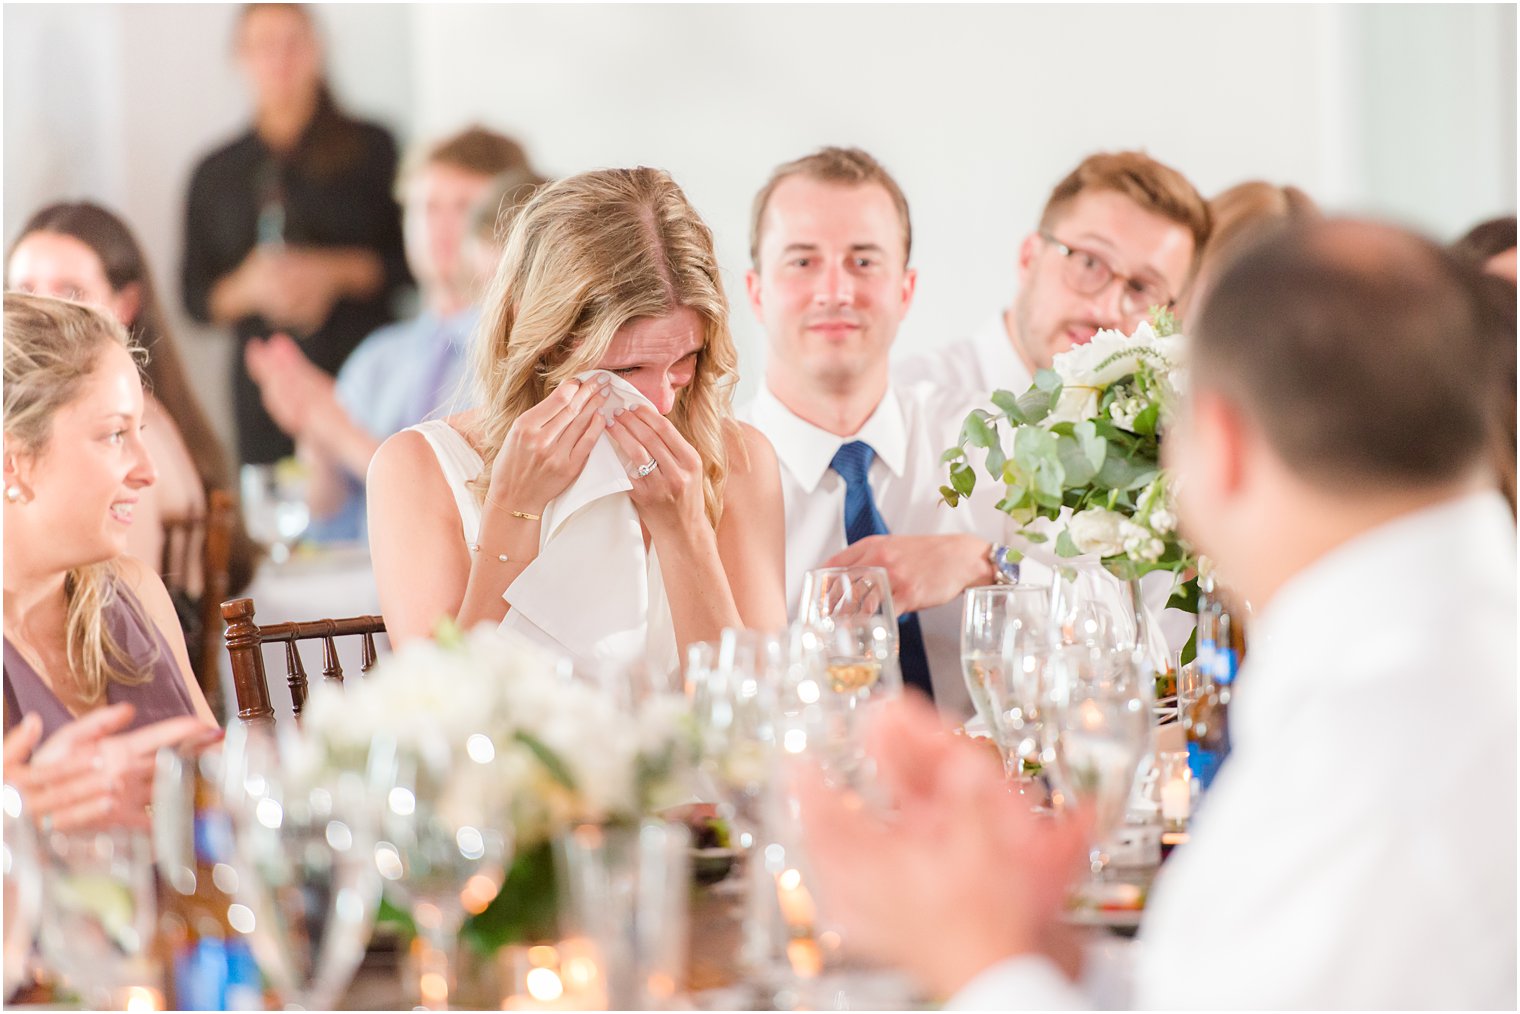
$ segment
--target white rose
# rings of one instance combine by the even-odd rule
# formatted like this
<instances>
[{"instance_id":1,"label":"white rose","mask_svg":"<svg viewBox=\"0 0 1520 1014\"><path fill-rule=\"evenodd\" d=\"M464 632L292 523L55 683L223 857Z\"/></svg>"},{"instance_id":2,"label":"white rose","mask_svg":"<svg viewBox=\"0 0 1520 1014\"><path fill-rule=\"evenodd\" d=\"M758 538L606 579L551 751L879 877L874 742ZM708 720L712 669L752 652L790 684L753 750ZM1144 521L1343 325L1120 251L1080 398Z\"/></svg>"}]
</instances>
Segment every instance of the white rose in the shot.
<instances>
[{"instance_id":1,"label":"white rose","mask_svg":"<svg viewBox=\"0 0 1520 1014\"><path fill-rule=\"evenodd\" d=\"M1073 542L1082 553L1095 553L1102 557L1115 556L1124 552L1123 525L1129 522L1123 516L1116 512L1100 508L1089 508L1072 515L1067 525L1067 530Z\"/></svg>"}]
</instances>

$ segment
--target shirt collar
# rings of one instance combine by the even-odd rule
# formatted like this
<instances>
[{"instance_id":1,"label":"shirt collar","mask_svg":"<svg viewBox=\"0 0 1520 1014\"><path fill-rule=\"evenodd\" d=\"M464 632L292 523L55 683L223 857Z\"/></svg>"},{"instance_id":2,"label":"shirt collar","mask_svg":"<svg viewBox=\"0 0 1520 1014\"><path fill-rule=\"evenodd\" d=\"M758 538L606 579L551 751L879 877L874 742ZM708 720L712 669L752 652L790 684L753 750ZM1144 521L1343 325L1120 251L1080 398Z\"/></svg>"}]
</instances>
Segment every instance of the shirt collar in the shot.
<instances>
[{"instance_id":1,"label":"shirt collar","mask_svg":"<svg viewBox=\"0 0 1520 1014\"><path fill-rule=\"evenodd\" d=\"M1004 311L1000 311L973 335L972 343L979 369L989 385L989 390L1006 389L1017 395L1022 394L1033 384L1033 378L1028 368L1014 349L1012 339L1007 330Z\"/></svg>"},{"instance_id":2,"label":"shirt collar","mask_svg":"<svg viewBox=\"0 0 1520 1014\"><path fill-rule=\"evenodd\" d=\"M751 414L753 425L770 440L779 458L805 492L810 494L817 488L839 447L846 443L858 440L868 443L882 462L897 476L903 475L907 459L907 428L901 404L894 389L890 386L872 414L855 434L843 437L826 431L800 418L778 400L766 385L756 395Z\"/></svg>"}]
</instances>

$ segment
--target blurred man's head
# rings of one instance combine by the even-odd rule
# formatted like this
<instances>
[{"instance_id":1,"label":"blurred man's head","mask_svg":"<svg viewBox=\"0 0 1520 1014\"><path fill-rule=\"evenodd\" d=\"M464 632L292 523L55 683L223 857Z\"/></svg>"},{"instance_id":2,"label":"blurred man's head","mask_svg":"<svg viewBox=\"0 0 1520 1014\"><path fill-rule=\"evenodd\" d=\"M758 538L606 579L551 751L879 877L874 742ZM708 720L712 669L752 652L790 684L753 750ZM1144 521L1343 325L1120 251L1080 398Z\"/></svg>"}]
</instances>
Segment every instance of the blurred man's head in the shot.
<instances>
[{"instance_id":1,"label":"blurred man's head","mask_svg":"<svg viewBox=\"0 0 1520 1014\"><path fill-rule=\"evenodd\" d=\"M1189 537L1226 570L1263 541L1272 542L1263 506L1312 499L1351 512L1390 503L1441 497L1482 475L1488 410L1484 385L1496 360L1470 268L1430 241L1393 227L1337 220L1286 228L1249 247L1222 267L1190 326L1190 391L1187 408L1167 438L1167 456L1177 473L1180 514Z\"/></svg>"},{"instance_id":2,"label":"blurred man's head","mask_svg":"<svg viewBox=\"0 0 1520 1014\"><path fill-rule=\"evenodd\" d=\"M426 148L400 175L396 189L404 211L404 228L408 263L427 301L435 302L443 295L466 302L475 289L474 267L463 252L470 230L472 212L500 174L515 170L531 171L523 149L515 140L479 127L472 127Z\"/></svg>"},{"instance_id":3,"label":"blurred man's head","mask_svg":"<svg viewBox=\"0 0 1520 1014\"><path fill-rule=\"evenodd\" d=\"M1205 201L1181 173L1139 152L1092 154L1055 187L1043 211L1038 230L1025 238L1019 253L1020 288L1009 321L1011 334L1024 357L1036 368L1048 367L1055 355L1089 340L1098 329L1109 328L1131 332L1157 305L1170 308L1186 289L1209 231L1209 215Z\"/></svg>"},{"instance_id":4,"label":"blurred man's head","mask_svg":"<svg viewBox=\"0 0 1520 1014\"><path fill-rule=\"evenodd\" d=\"M1517 218L1511 215L1488 220L1475 226L1452 245L1453 252L1470 260L1485 272L1505 279L1513 285L1517 280Z\"/></svg>"},{"instance_id":5,"label":"blurred man's head","mask_svg":"<svg viewBox=\"0 0 1520 1014\"><path fill-rule=\"evenodd\" d=\"M752 310L767 332L772 370L794 370L830 390L847 391L864 382L886 384L888 352L913 296L916 273L907 266L912 237L907 202L897 184L876 160L859 149L828 148L777 168L754 200L751 234L752 267L746 279Z\"/></svg>"}]
</instances>

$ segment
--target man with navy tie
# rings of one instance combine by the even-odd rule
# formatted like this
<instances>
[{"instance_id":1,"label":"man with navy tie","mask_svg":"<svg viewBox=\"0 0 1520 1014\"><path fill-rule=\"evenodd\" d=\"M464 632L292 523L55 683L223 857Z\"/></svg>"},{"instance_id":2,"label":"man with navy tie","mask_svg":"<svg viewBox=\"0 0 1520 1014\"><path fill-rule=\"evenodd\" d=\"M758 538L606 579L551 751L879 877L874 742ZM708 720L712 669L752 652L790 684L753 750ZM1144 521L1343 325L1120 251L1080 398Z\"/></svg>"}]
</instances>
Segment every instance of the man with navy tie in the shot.
<instances>
[{"instance_id":1,"label":"man with navy tie","mask_svg":"<svg viewBox=\"0 0 1520 1014\"><path fill-rule=\"evenodd\" d=\"M772 440L780 463L786 518L786 577L789 607L795 616L805 572L821 566L868 565L886 568L898 613L903 682L931 695L947 716L968 718L972 709L959 668L960 593L967 587L1015 579L1016 569L1005 562L1000 544L1006 519L994 509L993 483L979 483L977 497L953 510L941 503L938 489L945 482L941 453L954 444L972 401L931 387L890 381L889 348L912 301L917 272L909 266L911 229L907 203L894 179L868 153L854 149L827 148L777 168L755 199L751 228L752 269L745 276L750 303L767 336L769 351L764 388L740 414Z\"/></svg>"}]
</instances>

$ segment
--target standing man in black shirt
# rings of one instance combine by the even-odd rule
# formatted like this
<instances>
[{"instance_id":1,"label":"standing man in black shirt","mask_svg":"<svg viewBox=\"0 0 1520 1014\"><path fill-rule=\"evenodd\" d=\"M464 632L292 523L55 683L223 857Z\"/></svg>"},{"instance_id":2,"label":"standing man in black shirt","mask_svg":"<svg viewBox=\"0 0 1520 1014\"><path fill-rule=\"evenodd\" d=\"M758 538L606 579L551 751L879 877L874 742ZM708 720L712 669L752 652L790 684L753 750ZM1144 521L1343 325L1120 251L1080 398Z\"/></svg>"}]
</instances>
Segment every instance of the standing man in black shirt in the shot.
<instances>
[{"instance_id":1,"label":"standing man in black shirt","mask_svg":"<svg viewBox=\"0 0 1520 1014\"><path fill-rule=\"evenodd\" d=\"M264 412L257 387L249 378L240 353L250 339L285 330L298 340L311 361L333 374L363 337L394 318L391 303L396 291L408 282L397 206L390 190L398 159L395 143L383 127L351 119L336 104L323 78L321 48L310 13L298 4L253 4L244 8L237 30L237 58L255 97L254 125L245 135L207 156L194 171L187 206L183 287L186 310L199 321L233 325L240 345L232 370L239 457L244 463L269 463L294 452L292 442Z\"/></svg>"}]
</instances>

